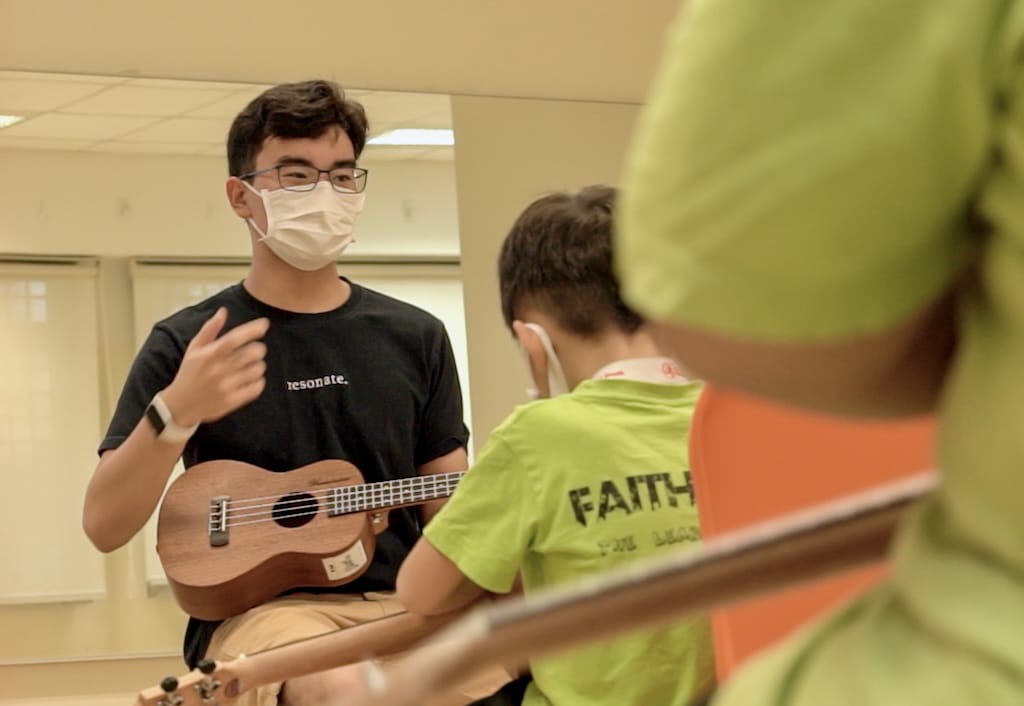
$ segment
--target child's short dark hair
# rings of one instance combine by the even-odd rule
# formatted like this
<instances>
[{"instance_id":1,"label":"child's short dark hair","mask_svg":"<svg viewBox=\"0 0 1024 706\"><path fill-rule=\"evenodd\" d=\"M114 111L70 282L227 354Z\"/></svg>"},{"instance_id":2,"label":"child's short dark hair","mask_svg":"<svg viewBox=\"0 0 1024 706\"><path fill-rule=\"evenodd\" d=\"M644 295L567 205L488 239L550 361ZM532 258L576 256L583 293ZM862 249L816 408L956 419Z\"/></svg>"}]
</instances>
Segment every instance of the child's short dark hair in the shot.
<instances>
[{"instance_id":1,"label":"child's short dark hair","mask_svg":"<svg viewBox=\"0 0 1024 706\"><path fill-rule=\"evenodd\" d=\"M623 302L612 264L613 209L617 190L607 186L587 186L577 193L554 193L536 200L521 213L504 242L499 257L499 276L502 310L506 325L510 327L524 306L536 307L551 316L565 329L581 336L594 336L611 325L626 333L633 333L644 323L643 319Z\"/></svg>"},{"instance_id":2,"label":"child's short dark hair","mask_svg":"<svg viewBox=\"0 0 1024 706\"><path fill-rule=\"evenodd\" d=\"M341 129L351 140L357 158L365 146L368 127L367 117L361 104L345 97L344 91L335 83L322 80L312 80L278 85L265 91L249 103L235 118L230 128L227 143L228 166L230 176L240 176L254 170L256 158L268 137L290 138L318 138L332 128Z\"/></svg>"}]
</instances>

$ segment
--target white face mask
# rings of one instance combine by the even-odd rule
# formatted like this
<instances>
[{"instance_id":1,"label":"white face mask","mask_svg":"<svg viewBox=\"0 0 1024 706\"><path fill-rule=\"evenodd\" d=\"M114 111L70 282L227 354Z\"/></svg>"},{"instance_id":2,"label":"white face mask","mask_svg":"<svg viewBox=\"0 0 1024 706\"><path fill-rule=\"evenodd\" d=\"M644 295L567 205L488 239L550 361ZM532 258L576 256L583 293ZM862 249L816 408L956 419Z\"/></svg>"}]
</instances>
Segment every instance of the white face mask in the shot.
<instances>
[{"instance_id":1,"label":"white face mask","mask_svg":"<svg viewBox=\"0 0 1024 706\"><path fill-rule=\"evenodd\" d=\"M335 261L350 243L354 241L354 220L363 208L366 193L339 193L326 181L319 181L311 191L294 191L283 189L258 191L244 181L246 186L261 197L267 218L267 233L262 232L252 219L247 219L266 245L282 260L293 267L306 271L317 270Z\"/></svg>"},{"instance_id":2,"label":"white face mask","mask_svg":"<svg viewBox=\"0 0 1024 706\"><path fill-rule=\"evenodd\" d=\"M553 397L570 392L566 378L557 356L554 351L552 343L548 334L544 328L538 324L532 323L524 323L524 326L535 332L543 345L547 358L547 378L549 393L548 397ZM541 396L536 388L527 388L527 395L532 399L537 399ZM528 366L530 360L527 358Z\"/></svg>"}]
</instances>

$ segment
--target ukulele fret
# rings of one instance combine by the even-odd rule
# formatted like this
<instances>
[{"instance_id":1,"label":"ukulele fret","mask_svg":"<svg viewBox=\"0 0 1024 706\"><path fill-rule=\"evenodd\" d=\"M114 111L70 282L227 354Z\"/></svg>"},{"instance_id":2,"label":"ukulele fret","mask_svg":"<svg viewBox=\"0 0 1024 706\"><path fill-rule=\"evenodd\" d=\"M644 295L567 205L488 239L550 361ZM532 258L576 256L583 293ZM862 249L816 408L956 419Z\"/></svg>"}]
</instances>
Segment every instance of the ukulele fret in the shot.
<instances>
[{"instance_id":1,"label":"ukulele fret","mask_svg":"<svg viewBox=\"0 0 1024 706\"><path fill-rule=\"evenodd\" d=\"M451 495L465 472L451 472L365 484L332 488L327 491L328 516L338 516L347 514L399 507L447 497Z\"/></svg>"}]
</instances>

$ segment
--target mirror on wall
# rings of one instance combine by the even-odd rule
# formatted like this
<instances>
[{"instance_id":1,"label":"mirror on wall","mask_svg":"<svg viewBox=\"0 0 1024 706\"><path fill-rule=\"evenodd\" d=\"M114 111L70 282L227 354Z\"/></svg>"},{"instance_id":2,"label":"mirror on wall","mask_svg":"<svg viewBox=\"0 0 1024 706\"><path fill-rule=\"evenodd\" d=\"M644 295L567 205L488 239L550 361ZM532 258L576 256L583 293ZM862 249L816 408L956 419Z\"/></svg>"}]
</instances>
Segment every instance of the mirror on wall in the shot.
<instances>
[{"instance_id":1,"label":"mirror on wall","mask_svg":"<svg viewBox=\"0 0 1024 706\"><path fill-rule=\"evenodd\" d=\"M185 619L166 587L155 551L152 525L119 551L104 556L91 547L80 529L81 495L96 463L96 448L135 350L154 321L243 277L250 246L244 225L228 208L223 186L226 175L224 141L232 117L267 86L251 84L0 71L0 358L0 532L0 664L131 655L178 655ZM340 269L353 279L427 309L445 322L455 349L469 422L470 412L449 96L386 92L346 86L347 94L364 104L371 123L371 140L359 163L369 170L366 207Z\"/></svg>"}]
</instances>

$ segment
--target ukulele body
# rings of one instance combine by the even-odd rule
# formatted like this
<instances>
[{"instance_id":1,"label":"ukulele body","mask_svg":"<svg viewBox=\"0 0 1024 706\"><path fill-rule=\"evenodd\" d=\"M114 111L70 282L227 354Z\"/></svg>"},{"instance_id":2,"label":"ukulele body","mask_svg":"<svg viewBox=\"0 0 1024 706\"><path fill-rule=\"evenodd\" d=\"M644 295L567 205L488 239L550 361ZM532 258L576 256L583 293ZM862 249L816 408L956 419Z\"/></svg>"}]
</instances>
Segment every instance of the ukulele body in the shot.
<instances>
[{"instance_id":1,"label":"ukulele body","mask_svg":"<svg viewBox=\"0 0 1024 706\"><path fill-rule=\"evenodd\" d=\"M362 576L372 561L377 533L386 528L387 510L352 512L350 500L356 488L369 488L356 466L341 460L325 460L280 474L238 461L209 461L191 467L168 488L160 509L157 534L157 550L172 591L182 610L199 619L219 620L235 616L292 588L338 586Z\"/></svg>"}]
</instances>

